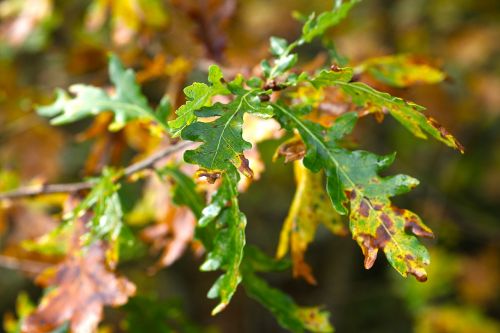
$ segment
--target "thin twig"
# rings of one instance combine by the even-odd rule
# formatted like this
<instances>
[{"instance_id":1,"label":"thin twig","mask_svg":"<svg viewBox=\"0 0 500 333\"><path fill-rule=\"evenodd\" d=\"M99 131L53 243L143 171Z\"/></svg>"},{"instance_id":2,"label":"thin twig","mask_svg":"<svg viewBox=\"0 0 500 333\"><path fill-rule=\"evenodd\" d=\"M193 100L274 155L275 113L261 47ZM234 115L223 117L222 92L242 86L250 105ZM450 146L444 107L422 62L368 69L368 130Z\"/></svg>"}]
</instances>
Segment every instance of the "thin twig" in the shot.
<instances>
[{"instance_id":1,"label":"thin twig","mask_svg":"<svg viewBox=\"0 0 500 333\"><path fill-rule=\"evenodd\" d=\"M0 255L0 267L3 267L9 269L21 271L27 273L31 275L37 275L43 271L52 264L47 263L30 260L24 259L20 259L12 256Z\"/></svg>"},{"instance_id":2,"label":"thin twig","mask_svg":"<svg viewBox=\"0 0 500 333\"><path fill-rule=\"evenodd\" d=\"M4 193L0 193L0 201L40 195L62 193L73 193L92 188L95 184L94 180L81 182L60 184L44 184L40 185L23 187ZM116 179L116 181L122 178L127 177L139 171L153 167L155 163L164 158L188 147L193 142L187 141L183 141L158 151L147 158L131 165L125 168L124 172L120 178Z\"/></svg>"}]
</instances>

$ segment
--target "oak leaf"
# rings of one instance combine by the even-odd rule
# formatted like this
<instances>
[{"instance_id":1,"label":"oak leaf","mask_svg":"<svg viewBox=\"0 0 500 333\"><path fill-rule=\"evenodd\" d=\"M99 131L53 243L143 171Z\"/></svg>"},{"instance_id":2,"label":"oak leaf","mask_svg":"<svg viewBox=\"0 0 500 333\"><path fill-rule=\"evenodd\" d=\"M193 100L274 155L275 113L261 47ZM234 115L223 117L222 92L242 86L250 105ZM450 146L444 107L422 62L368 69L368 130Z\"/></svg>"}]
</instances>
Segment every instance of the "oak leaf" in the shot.
<instances>
[{"instance_id":1,"label":"oak leaf","mask_svg":"<svg viewBox=\"0 0 500 333\"><path fill-rule=\"evenodd\" d=\"M347 113L337 119L331 127L327 128L300 117L291 110L275 103L276 114L285 128L297 128L307 148L303 164L314 173L324 169L327 178L326 187L333 205L339 214L347 214L350 206L350 227L353 238L358 242L365 256L365 268L371 268L376 258L378 250L382 249L392 266L402 275L412 274L420 281L426 281L425 266L429 264L429 255L427 250L414 235L424 237L433 237L431 230L423 224L416 214L392 206L390 197L408 192L418 184L418 180L406 175L399 175L387 177L381 177L377 174L393 162L395 155L379 156L366 151L350 151L340 146L337 142L354 128L357 118L356 113Z\"/></svg>"},{"instance_id":2,"label":"oak leaf","mask_svg":"<svg viewBox=\"0 0 500 333\"><path fill-rule=\"evenodd\" d=\"M345 235L348 231L342 223L338 214L333 208L324 189L322 173L313 173L303 166L302 161L294 161L294 168L297 187L294 198L280 235L280 239L277 252L277 258L283 258L290 248L293 264L293 273L295 277L302 277L311 284L315 284L316 281L312 273L311 267L305 262L304 256L308 246L313 240L318 227L322 224L335 234Z\"/></svg>"},{"instance_id":3,"label":"oak leaf","mask_svg":"<svg viewBox=\"0 0 500 333\"><path fill-rule=\"evenodd\" d=\"M22 332L31 333L47 333L59 327L68 321L71 332L76 333L90 333L95 331L103 313L103 306L119 306L125 304L130 296L135 293L135 285L123 277L118 277L106 267L106 246L104 242L99 241L84 249L70 253L62 263L43 272L35 281L41 286L54 288L46 293L37 309L25 319L22 325Z\"/></svg>"}]
</instances>

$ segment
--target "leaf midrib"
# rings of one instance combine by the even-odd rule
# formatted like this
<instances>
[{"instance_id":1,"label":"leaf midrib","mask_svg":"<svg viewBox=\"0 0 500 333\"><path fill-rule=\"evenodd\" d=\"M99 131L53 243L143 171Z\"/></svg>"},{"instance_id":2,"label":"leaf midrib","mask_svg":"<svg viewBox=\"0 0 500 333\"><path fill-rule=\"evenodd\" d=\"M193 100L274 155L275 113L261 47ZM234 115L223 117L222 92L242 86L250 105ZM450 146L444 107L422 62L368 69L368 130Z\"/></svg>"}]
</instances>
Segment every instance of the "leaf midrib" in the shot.
<instances>
[{"instance_id":1,"label":"leaf midrib","mask_svg":"<svg viewBox=\"0 0 500 333\"><path fill-rule=\"evenodd\" d=\"M246 101L246 97L253 91L250 91L246 93L246 94L242 96L240 101L237 107L227 121L224 126L219 137L217 145L214 156L210 164L210 168L212 169L218 154L219 154L220 148L221 143L228 125L239 112L241 108L244 101L249 105L251 105ZM228 145L234 151L232 152L239 153L233 149L232 146Z\"/></svg>"}]
</instances>

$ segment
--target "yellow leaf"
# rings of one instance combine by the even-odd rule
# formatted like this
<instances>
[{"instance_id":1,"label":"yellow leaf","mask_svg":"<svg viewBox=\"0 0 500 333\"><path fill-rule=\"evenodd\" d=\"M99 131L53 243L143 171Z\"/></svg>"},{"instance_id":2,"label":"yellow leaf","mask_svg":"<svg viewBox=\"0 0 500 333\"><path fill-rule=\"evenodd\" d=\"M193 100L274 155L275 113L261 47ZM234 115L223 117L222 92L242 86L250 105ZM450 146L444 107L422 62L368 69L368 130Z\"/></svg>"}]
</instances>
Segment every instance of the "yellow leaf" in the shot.
<instances>
[{"instance_id":1,"label":"yellow leaf","mask_svg":"<svg viewBox=\"0 0 500 333\"><path fill-rule=\"evenodd\" d=\"M347 231L345 227L342 223L339 215L335 212L328 196L324 189L322 172L316 173L311 172L303 166L302 161L294 161L294 168L297 187L295 195L290 209L281 232L277 253L277 257L281 258L285 256L290 248L293 262L293 273L295 277L302 277L311 284L316 283L310 267L304 260L304 255L309 244L313 241L317 229L321 223L335 234L345 235Z\"/></svg>"}]
</instances>

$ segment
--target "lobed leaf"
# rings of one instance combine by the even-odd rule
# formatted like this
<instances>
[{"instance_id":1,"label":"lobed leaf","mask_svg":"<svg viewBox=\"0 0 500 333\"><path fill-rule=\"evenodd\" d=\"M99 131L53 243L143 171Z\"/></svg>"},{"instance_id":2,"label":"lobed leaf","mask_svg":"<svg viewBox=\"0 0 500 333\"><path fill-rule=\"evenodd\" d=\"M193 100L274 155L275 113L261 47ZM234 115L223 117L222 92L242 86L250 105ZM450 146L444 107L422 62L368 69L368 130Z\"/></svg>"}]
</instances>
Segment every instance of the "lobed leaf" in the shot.
<instances>
[{"instance_id":1,"label":"lobed leaf","mask_svg":"<svg viewBox=\"0 0 500 333\"><path fill-rule=\"evenodd\" d=\"M211 203L203 209L199 224L200 228L206 228L211 226L215 228L215 235L212 239L211 243L205 245L207 248L207 258L200 268L203 271L212 271L220 269L226 271L216 281L208 293L208 298L220 298L219 304L213 309L212 314L216 314L223 310L229 303L241 280L240 265L243 258L243 253L245 245L245 234L246 218L239 208L237 196L238 195L237 188L239 177L237 170L233 167L226 171L223 175L221 184L216 193L212 196Z\"/></svg>"},{"instance_id":2,"label":"lobed leaf","mask_svg":"<svg viewBox=\"0 0 500 333\"><path fill-rule=\"evenodd\" d=\"M428 252L410 232L418 236L429 237L434 236L429 228L425 226L415 214L392 206L389 198L409 191L418 184L417 180L405 175L399 175L388 177L379 177L378 172L392 163L395 155L380 156L364 151L349 151L339 146L336 142L354 127L357 117L355 113L347 113L338 118L330 128L302 119L291 110L274 103L278 118L286 129L297 128L308 149L304 158L304 166L315 172L324 169L327 179L326 187L335 208L341 214L347 213L347 206L350 205L350 227L353 237L361 247L365 256L365 267L370 268L375 260L379 249L383 250L392 266L404 276L411 274L416 276L419 281L424 281L426 277L425 267L429 262Z\"/></svg>"},{"instance_id":3,"label":"lobed leaf","mask_svg":"<svg viewBox=\"0 0 500 333\"><path fill-rule=\"evenodd\" d=\"M198 165L201 167L210 171L219 173L230 168L234 165L246 176L251 178L253 174L243 153L246 150L252 148L252 144L244 140L242 135L243 117L245 113L265 114L269 109L263 106L255 92L251 91L240 92L240 94L233 101L227 104L217 103L209 107L203 108L196 113L199 117L206 118L217 117L215 120L206 122L198 121L186 127L182 132L182 138L186 140L197 141L203 142L203 144L194 150L188 150L184 155L184 160L189 163Z\"/></svg>"},{"instance_id":4,"label":"lobed leaf","mask_svg":"<svg viewBox=\"0 0 500 333\"><path fill-rule=\"evenodd\" d=\"M124 231L123 214L120 199L117 192L120 187L114 183L115 178L119 175L121 171L114 171L111 169L104 169L102 174L90 192L85 198L74 210L71 214L67 214L66 219L75 219L87 212L92 212L92 217L88 225L89 232L85 233L82 237L82 241L86 244L91 244L99 240L103 240L107 241L109 245L106 252L107 264L113 267L118 263L119 255L120 245L124 239L121 239Z\"/></svg>"},{"instance_id":5,"label":"lobed leaf","mask_svg":"<svg viewBox=\"0 0 500 333\"><path fill-rule=\"evenodd\" d=\"M40 333L49 332L59 327L69 321L70 331L76 333L94 332L103 314L103 309L105 305L117 306L125 304L130 296L135 293L135 286L125 278L116 276L105 265L105 245L101 242L93 244L82 253L78 251L69 254L66 260L60 264L43 272L37 279L37 283L45 287L55 287L46 293L37 309L23 320L21 332Z\"/></svg>"},{"instance_id":6,"label":"lobed leaf","mask_svg":"<svg viewBox=\"0 0 500 333\"><path fill-rule=\"evenodd\" d=\"M365 107L370 112L384 112L386 109L392 116L412 133L419 138L426 139L428 134L449 146L458 150L463 153L464 148L456 138L455 138L434 119L423 114L425 108L416 104L377 90L361 82L349 82L348 78L352 75L352 69L348 68L342 68L336 72L332 71L328 72L323 71L309 81L317 88L332 85L340 87L345 93L351 97L353 102L357 105Z\"/></svg>"},{"instance_id":7,"label":"lobed leaf","mask_svg":"<svg viewBox=\"0 0 500 333\"><path fill-rule=\"evenodd\" d=\"M79 84L73 85L68 89L74 96L74 97L60 89L56 91L56 99L54 103L48 106L38 107L37 112L42 116L52 118L51 124L56 125L61 125L71 123L88 117L95 116L102 112L111 111L114 115L114 120L108 129L116 131L124 127L130 121L141 118L155 121L167 131L167 126L164 118L159 117L149 106L147 100L140 90L140 86L137 84L133 70L124 68L117 56L111 55L109 61L109 72L110 78L116 89L115 94L110 94L103 89L91 86Z\"/></svg>"},{"instance_id":8,"label":"lobed leaf","mask_svg":"<svg viewBox=\"0 0 500 333\"><path fill-rule=\"evenodd\" d=\"M187 99L186 103L179 108L176 112L177 118L168 122L171 132L174 137L180 136L182 130L187 126L195 121L196 119L195 111L199 110L208 104L209 104L213 96L228 94L229 92L223 82L223 74L219 67L215 65L211 65L209 68L208 80L210 85L203 83L196 82L184 89L184 93Z\"/></svg>"},{"instance_id":9,"label":"lobed leaf","mask_svg":"<svg viewBox=\"0 0 500 333\"><path fill-rule=\"evenodd\" d=\"M304 24L302 30L302 35L301 39L305 42L309 43L315 38L321 36L325 33L327 29L336 25L345 18L351 9L356 3L360 2L360 0L349 0L344 2L340 5L330 11L325 12L316 17L314 13L310 16Z\"/></svg>"}]
</instances>

